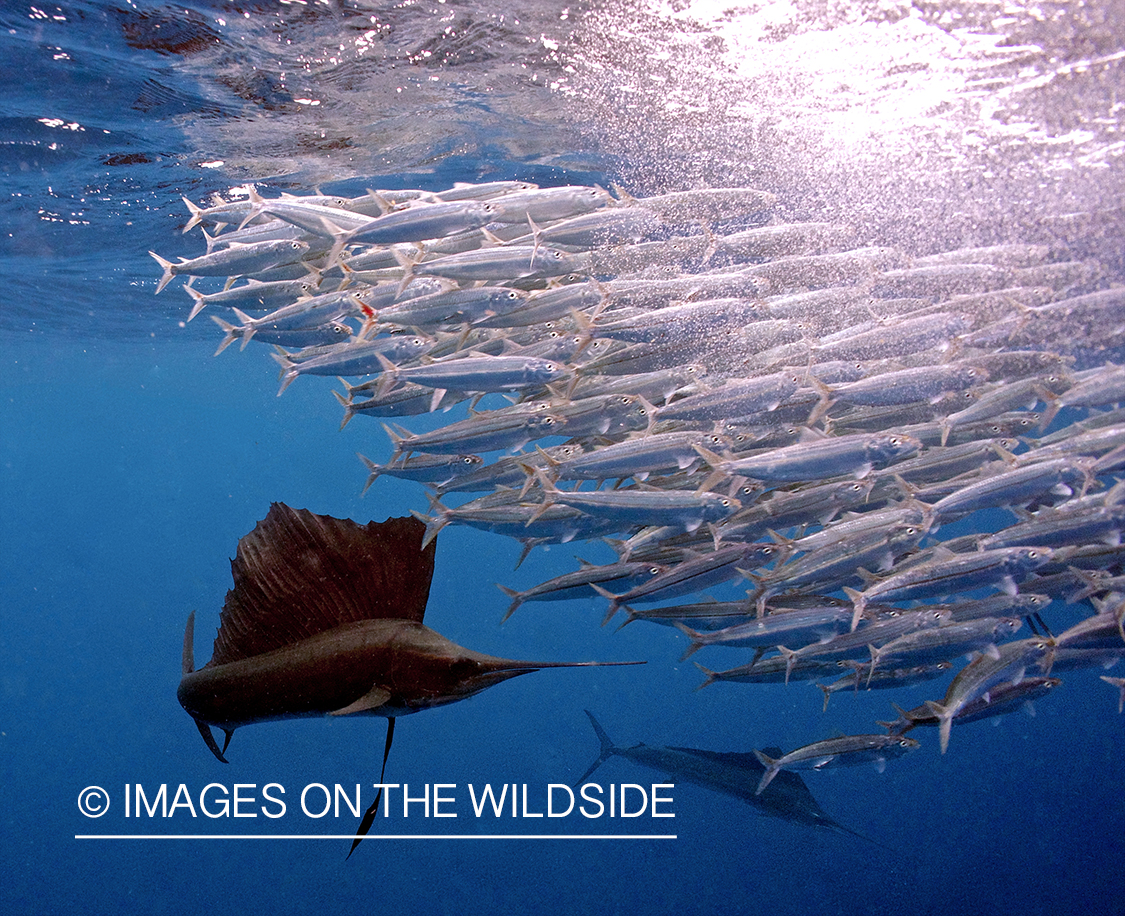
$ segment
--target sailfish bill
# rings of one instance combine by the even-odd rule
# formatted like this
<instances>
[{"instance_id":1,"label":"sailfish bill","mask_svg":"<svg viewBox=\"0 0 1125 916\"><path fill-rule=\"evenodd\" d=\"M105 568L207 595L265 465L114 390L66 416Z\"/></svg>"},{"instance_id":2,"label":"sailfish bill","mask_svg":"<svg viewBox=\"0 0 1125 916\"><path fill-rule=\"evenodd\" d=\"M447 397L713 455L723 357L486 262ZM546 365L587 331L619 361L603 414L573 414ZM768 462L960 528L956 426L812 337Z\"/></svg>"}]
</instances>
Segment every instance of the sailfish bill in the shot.
<instances>
[{"instance_id":1,"label":"sailfish bill","mask_svg":"<svg viewBox=\"0 0 1125 916\"><path fill-rule=\"evenodd\" d=\"M543 668L636 663L536 662L499 658L463 648L422 624L434 568L435 541L421 548L425 525L411 517L364 525L274 503L265 519L240 540L232 568L234 586L227 594L211 661L195 671L193 653L194 613L188 618L178 699L194 720L209 749L222 762L235 728L271 720L330 715L373 715L390 719L384 766L396 717L462 700L504 680ZM227 738L220 749L210 727L219 727ZM357 841L371 824L366 818Z\"/></svg>"}]
</instances>

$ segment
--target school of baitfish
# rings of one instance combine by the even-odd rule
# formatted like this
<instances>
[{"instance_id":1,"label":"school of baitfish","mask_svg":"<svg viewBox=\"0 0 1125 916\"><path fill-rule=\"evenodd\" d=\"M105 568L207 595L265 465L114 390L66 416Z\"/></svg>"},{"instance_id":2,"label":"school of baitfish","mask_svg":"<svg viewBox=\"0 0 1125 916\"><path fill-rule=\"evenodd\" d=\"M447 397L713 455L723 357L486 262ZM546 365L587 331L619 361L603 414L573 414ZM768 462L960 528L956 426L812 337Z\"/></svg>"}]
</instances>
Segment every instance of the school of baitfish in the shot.
<instances>
[{"instance_id":1,"label":"school of baitfish","mask_svg":"<svg viewBox=\"0 0 1125 916\"><path fill-rule=\"evenodd\" d=\"M775 221L771 194L747 188L691 190L644 198L583 186L551 187L501 180L440 191L372 191L357 198L248 194L190 208L189 228L204 225L207 253L174 264L152 253L164 271L156 292L182 274L193 303L189 320L205 309L231 342L274 344L283 390L302 374L341 377L344 418L381 418L395 450L386 464L364 458L370 487L382 474L417 481L430 492L426 541L448 524L464 524L517 538L526 546L603 538L618 555L612 564L588 565L521 592L500 586L512 600L505 619L527 602L604 596L607 615L676 627L691 640L685 656L708 646L744 650L742 665L703 667L704 684L814 681L825 694L895 688L950 676L944 694L883 724L887 733L833 737L763 761L761 789L781 770L886 761L918 746L905 732L933 725L945 753L953 725L1002 714L1057 688L1063 671L1110 668L1125 655L1125 481L1125 367L1125 287L1108 284L1100 267L1044 245L1007 244L914 256L893 248L855 247L849 226ZM418 435L397 424L467 401L467 415ZM744 581L745 599L713 601L709 588ZM196 278L229 278L221 288L197 290ZM1120 676L1101 678L1125 695Z\"/></svg>"}]
</instances>

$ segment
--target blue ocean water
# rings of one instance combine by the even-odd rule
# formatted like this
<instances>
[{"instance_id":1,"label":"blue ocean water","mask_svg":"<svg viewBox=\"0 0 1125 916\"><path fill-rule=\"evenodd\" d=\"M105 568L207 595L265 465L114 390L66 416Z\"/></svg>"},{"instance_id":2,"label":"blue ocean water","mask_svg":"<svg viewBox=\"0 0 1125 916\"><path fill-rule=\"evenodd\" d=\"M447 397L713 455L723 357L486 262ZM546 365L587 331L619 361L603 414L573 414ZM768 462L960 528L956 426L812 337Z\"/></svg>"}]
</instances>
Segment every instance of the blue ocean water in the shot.
<instances>
[{"instance_id":1,"label":"blue ocean water","mask_svg":"<svg viewBox=\"0 0 1125 916\"><path fill-rule=\"evenodd\" d=\"M427 623L459 644L513 658L647 660L645 667L543 671L399 723L386 780L420 787L452 783L457 818L388 817L346 863L347 839L279 839L285 834L351 835L357 818L301 814L301 787L374 783L382 756L381 720L300 720L240 729L224 766L213 759L175 698L184 621L197 610L197 652L209 642L230 578L227 557L274 500L364 522L426 508L420 489L383 477L361 501L358 450L385 461L390 447L378 426L357 419L342 431L327 381L300 379L278 399L266 350L211 356L218 339L171 288L154 298L158 270L146 252L190 254L181 193L197 200L251 179L270 191L409 186L522 177L545 184L620 182L635 192L755 182L779 194L790 218L851 218L865 240L925 252L959 244L1050 239L1121 271L1120 106L1123 17L1112 3L983 14L976 4L827 11L814 4L719 12L702 3L497 7L467 3L83 3L2 7L5 89L0 277L0 773L6 877L0 888L3 912L403 911L871 913L1120 913L1123 899L1124 733L1113 692L1093 671L1075 671L1035 712L957 728L946 756L933 739L880 774L867 767L806 774L812 794L832 817L875 842L760 817L747 805L684 783L674 789L673 819L473 817L467 786L528 785L530 814L544 811L546 785L572 783L599 751L584 710L590 709L616 742L743 752L867 730L893 712L879 693L835 697L824 714L814 687L720 684L699 692L695 665L677 661L686 643L661 627L599 628L604 601L529 604L500 627L506 600L494 583L523 588L610 553L585 544L538 550L516 571L519 544L463 527L442 531ZM126 795L139 783L148 797L184 785L197 811L125 817ZM198 796L210 782L254 797L237 818L204 816ZM613 758L596 778L646 786L665 777ZM87 819L76 803L88 785L108 790L108 813ZM554 839L380 839L377 835L548 834ZM285 786L286 815L269 819L261 792L268 782ZM675 834L675 839L561 839L590 834ZM197 834L199 839L80 839L76 836ZM926 685L895 693L905 706L937 695ZM872 47L890 44L905 57L872 63ZM852 47L851 71L831 56ZM815 57L834 88L813 79Z\"/></svg>"}]
</instances>

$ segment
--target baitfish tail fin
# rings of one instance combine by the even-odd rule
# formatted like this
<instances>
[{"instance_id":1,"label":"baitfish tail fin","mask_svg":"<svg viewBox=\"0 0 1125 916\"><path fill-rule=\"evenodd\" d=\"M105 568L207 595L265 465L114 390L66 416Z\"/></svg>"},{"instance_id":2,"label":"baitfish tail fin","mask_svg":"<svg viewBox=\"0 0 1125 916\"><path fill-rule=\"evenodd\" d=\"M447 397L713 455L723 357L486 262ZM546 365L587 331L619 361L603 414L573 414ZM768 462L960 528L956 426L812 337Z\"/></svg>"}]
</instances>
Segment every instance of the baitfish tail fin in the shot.
<instances>
[{"instance_id":1,"label":"baitfish tail fin","mask_svg":"<svg viewBox=\"0 0 1125 916\"><path fill-rule=\"evenodd\" d=\"M239 335L235 326L217 316L211 315L212 320L218 324L225 334L224 338L213 355L217 356L223 352Z\"/></svg>"},{"instance_id":2,"label":"baitfish tail fin","mask_svg":"<svg viewBox=\"0 0 1125 916\"><path fill-rule=\"evenodd\" d=\"M690 656L704 646L703 634L690 628L680 621L672 621L676 627L687 636L691 642L680 658L680 662L687 660Z\"/></svg>"},{"instance_id":3,"label":"baitfish tail fin","mask_svg":"<svg viewBox=\"0 0 1125 916\"><path fill-rule=\"evenodd\" d=\"M1100 679L1112 686L1119 688L1120 692L1119 703L1119 716L1125 709L1125 678L1119 678L1102 675Z\"/></svg>"},{"instance_id":4,"label":"baitfish tail fin","mask_svg":"<svg viewBox=\"0 0 1125 916\"><path fill-rule=\"evenodd\" d=\"M851 621L850 631L854 631L862 618L866 605L866 599L863 592L855 590L845 586L842 590L848 598L853 604L853 615Z\"/></svg>"},{"instance_id":5,"label":"baitfish tail fin","mask_svg":"<svg viewBox=\"0 0 1125 916\"><path fill-rule=\"evenodd\" d=\"M190 218L182 231L183 235L188 232L202 221L204 217L204 209L197 205L185 196L181 196L183 201L187 206L190 214Z\"/></svg>"},{"instance_id":6,"label":"baitfish tail fin","mask_svg":"<svg viewBox=\"0 0 1125 916\"><path fill-rule=\"evenodd\" d=\"M600 724L589 710L585 710L597 737L600 743L599 755L582 776L574 782L573 788L579 787L608 759L618 753L618 749Z\"/></svg>"},{"instance_id":7,"label":"baitfish tail fin","mask_svg":"<svg viewBox=\"0 0 1125 916\"><path fill-rule=\"evenodd\" d=\"M497 586L506 595L513 600L502 619L501 623L506 622L524 601L524 597L522 593L498 583Z\"/></svg>"},{"instance_id":8,"label":"baitfish tail fin","mask_svg":"<svg viewBox=\"0 0 1125 916\"><path fill-rule=\"evenodd\" d=\"M816 686L824 693L824 698L822 712L826 712L832 693L831 689L827 686L823 684L817 683Z\"/></svg>"},{"instance_id":9,"label":"baitfish tail fin","mask_svg":"<svg viewBox=\"0 0 1125 916\"><path fill-rule=\"evenodd\" d=\"M422 541L422 549L429 545L441 530L452 518L450 512L446 509L435 499L434 501L442 513L435 517L428 516L415 510L411 510L414 517L426 525Z\"/></svg>"},{"instance_id":10,"label":"baitfish tail fin","mask_svg":"<svg viewBox=\"0 0 1125 916\"><path fill-rule=\"evenodd\" d=\"M953 716L955 711L933 701L926 701L926 705L934 716L938 718L939 724L940 749L943 756L946 752L949 741Z\"/></svg>"},{"instance_id":11,"label":"baitfish tail fin","mask_svg":"<svg viewBox=\"0 0 1125 916\"><path fill-rule=\"evenodd\" d=\"M174 269L174 264L158 255L154 252L150 250L148 253L156 260L164 272L158 284L156 291L157 295L165 287L175 274Z\"/></svg>"},{"instance_id":12,"label":"baitfish tail fin","mask_svg":"<svg viewBox=\"0 0 1125 916\"><path fill-rule=\"evenodd\" d=\"M756 795L760 795L766 788L781 769L777 760L768 756L761 751L755 750L754 754L765 769L764 773L755 792Z\"/></svg>"},{"instance_id":13,"label":"baitfish tail fin","mask_svg":"<svg viewBox=\"0 0 1125 916\"><path fill-rule=\"evenodd\" d=\"M360 495L362 498L370 487L383 472L383 466L376 463L360 453L355 453L365 465L369 471L369 475L363 488ZM429 520L427 516L427 524Z\"/></svg>"},{"instance_id":14,"label":"baitfish tail fin","mask_svg":"<svg viewBox=\"0 0 1125 916\"><path fill-rule=\"evenodd\" d=\"M697 662L692 662L707 678L694 690L699 691L720 679L718 673L701 665Z\"/></svg>"},{"instance_id":15,"label":"baitfish tail fin","mask_svg":"<svg viewBox=\"0 0 1125 916\"><path fill-rule=\"evenodd\" d=\"M601 596L609 599L610 604L602 623L602 627L606 625L616 613L619 607L618 601L621 596L612 593L595 583L590 583L590 587Z\"/></svg>"},{"instance_id":16,"label":"baitfish tail fin","mask_svg":"<svg viewBox=\"0 0 1125 916\"><path fill-rule=\"evenodd\" d=\"M207 305L205 295L199 292L192 287L194 278L182 287L193 298L193 306L187 319L189 322Z\"/></svg>"},{"instance_id":17,"label":"baitfish tail fin","mask_svg":"<svg viewBox=\"0 0 1125 916\"><path fill-rule=\"evenodd\" d=\"M292 360L287 352L278 347L276 352L270 355L277 361L282 368L280 376L280 384L277 396L279 397L296 378L300 374L297 364Z\"/></svg>"},{"instance_id":18,"label":"baitfish tail fin","mask_svg":"<svg viewBox=\"0 0 1125 916\"><path fill-rule=\"evenodd\" d=\"M331 392L340 404L345 409L344 417L339 428L342 430L348 423L355 413L352 400L350 398L346 398L335 389Z\"/></svg>"},{"instance_id":19,"label":"baitfish tail fin","mask_svg":"<svg viewBox=\"0 0 1125 916\"><path fill-rule=\"evenodd\" d=\"M253 323L253 319L248 315L237 308L232 306L232 310L242 323L239 329L241 331L242 341L240 346L240 350L244 350L256 331L256 327Z\"/></svg>"}]
</instances>

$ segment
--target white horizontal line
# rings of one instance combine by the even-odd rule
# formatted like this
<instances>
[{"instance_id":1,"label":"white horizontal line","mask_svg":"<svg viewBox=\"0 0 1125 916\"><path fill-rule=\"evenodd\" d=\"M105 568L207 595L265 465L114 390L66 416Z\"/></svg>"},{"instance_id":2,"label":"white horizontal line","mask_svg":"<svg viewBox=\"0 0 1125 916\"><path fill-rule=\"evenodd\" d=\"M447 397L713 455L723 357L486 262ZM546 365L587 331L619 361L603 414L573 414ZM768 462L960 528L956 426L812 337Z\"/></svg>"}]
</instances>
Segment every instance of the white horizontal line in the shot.
<instances>
[{"instance_id":1,"label":"white horizontal line","mask_svg":"<svg viewBox=\"0 0 1125 916\"><path fill-rule=\"evenodd\" d=\"M660 834L654 835L590 835L584 834L560 835L506 834L499 835L477 834L422 835L418 834L386 835L382 834L368 834L361 839L368 840L652 840L677 839L677 835ZM150 834L146 835L121 834L117 835L75 835L75 840L200 840L223 839L248 840L355 840L355 834L335 835L224 835L220 834L186 835Z\"/></svg>"}]
</instances>

